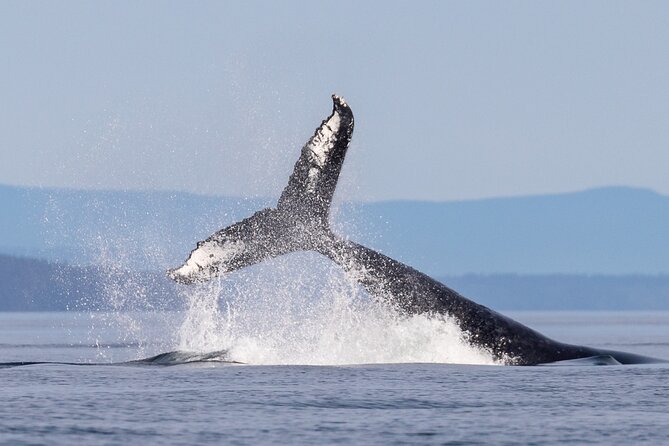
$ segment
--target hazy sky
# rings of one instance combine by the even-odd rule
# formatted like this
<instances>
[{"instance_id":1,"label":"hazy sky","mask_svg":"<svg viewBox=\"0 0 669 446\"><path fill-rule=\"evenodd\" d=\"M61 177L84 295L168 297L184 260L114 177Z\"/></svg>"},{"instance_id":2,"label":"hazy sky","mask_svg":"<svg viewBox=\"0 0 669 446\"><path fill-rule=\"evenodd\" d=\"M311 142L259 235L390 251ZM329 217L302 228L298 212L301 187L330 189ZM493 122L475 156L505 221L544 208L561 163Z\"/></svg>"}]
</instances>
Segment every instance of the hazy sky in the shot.
<instances>
[{"instance_id":1,"label":"hazy sky","mask_svg":"<svg viewBox=\"0 0 669 446\"><path fill-rule=\"evenodd\" d=\"M416 198L438 200L569 191L604 185L644 186L669 195L669 1L482 2L294 2L0 2L0 183L84 188L165 189L229 195L278 195L304 142L330 110L333 91L346 97L356 115L356 129L342 179L343 194L350 199Z\"/></svg>"}]
</instances>

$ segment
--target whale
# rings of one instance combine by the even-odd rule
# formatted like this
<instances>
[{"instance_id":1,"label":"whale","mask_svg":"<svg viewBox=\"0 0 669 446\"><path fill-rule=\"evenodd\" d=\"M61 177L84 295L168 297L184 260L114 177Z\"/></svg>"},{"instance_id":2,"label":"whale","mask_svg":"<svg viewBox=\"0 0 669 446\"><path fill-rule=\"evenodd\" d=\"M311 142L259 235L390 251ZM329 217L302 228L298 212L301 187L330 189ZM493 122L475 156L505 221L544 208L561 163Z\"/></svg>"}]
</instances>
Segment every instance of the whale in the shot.
<instances>
[{"instance_id":1,"label":"whale","mask_svg":"<svg viewBox=\"0 0 669 446\"><path fill-rule=\"evenodd\" d=\"M185 285L201 283L233 271L279 256L298 251L314 251L333 261L358 283L381 305L389 306L401 317L420 315L451 320L460 327L466 342L489 353L497 364L524 366L561 363L624 364L640 364L666 361L630 353L599 349L556 341L508 317L463 296L446 285L405 264L338 234L331 229L329 217L332 200L354 129L354 118L351 108L341 96L332 95L333 111L317 128L303 148L285 187L275 207L263 209L248 217L216 232L206 239L198 242L183 265L166 272L172 280Z\"/></svg>"}]
</instances>

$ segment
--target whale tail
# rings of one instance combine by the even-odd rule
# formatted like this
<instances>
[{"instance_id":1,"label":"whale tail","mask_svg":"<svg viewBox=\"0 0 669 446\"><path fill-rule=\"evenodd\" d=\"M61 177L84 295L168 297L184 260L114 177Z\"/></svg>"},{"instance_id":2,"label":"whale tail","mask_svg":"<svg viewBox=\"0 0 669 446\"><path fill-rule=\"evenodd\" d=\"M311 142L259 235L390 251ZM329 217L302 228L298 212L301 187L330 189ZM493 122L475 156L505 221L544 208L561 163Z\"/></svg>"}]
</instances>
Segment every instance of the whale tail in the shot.
<instances>
[{"instance_id":1,"label":"whale tail","mask_svg":"<svg viewBox=\"0 0 669 446\"><path fill-rule=\"evenodd\" d=\"M330 116L323 121L303 148L288 182L279 199L276 208L263 209L252 216L218 231L205 240L200 242L182 266L168 271L168 276L179 283L189 284L209 280L221 274L260 262L267 259L291 252L316 249L329 235L329 210L353 131L354 123L352 111L343 98L333 95L333 110Z\"/></svg>"},{"instance_id":2,"label":"whale tail","mask_svg":"<svg viewBox=\"0 0 669 446\"><path fill-rule=\"evenodd\" d=\"M278 200L277 209L299 218L307 217L324 226L328 226L328 218L331 202L335 191L339 176L353 132L354 122L352 111L343 98L333 95L333 110L330 116L321 123L303 149L288 183Z\"/></svg>"}]
</instances>

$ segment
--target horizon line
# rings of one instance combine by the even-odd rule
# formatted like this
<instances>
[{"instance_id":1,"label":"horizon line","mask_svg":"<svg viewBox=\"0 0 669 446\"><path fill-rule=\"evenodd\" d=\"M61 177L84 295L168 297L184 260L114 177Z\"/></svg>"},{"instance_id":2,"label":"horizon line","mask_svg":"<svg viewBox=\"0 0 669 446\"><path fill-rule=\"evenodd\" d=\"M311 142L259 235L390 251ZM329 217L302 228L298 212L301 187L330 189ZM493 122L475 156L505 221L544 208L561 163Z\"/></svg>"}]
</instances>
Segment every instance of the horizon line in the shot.
<instances>
[{"instance_id":1,"label":"horizon line","mask_svg":"<svg viewBox=\"0 0 669 446\"><path fill-rule=\"evenodd\" d=\"M581 194L607 190L623 190L648 193L662 197L669 197L653 188L642 186L618 185L604 185L554 192L543 192L508 195L500 195L466 198L456 198L439 200L420 198L396 198L335 200L340 203L353 203L370 204L415 202L436 204L443 203L473 202L482 201L550 197ZM173 189L108 188L57 186L25 185L0 182L0 188L8 188L38 191L46 191L50 190L59 192L84 193L157 194L176 195L187 195L211 198L221 198L234 199L242 201L252 200L265 201L278 199L278 196L264 195L243 196L239 195L229 195L217 193L210 193Z\"/></svg>"}]
</instances>

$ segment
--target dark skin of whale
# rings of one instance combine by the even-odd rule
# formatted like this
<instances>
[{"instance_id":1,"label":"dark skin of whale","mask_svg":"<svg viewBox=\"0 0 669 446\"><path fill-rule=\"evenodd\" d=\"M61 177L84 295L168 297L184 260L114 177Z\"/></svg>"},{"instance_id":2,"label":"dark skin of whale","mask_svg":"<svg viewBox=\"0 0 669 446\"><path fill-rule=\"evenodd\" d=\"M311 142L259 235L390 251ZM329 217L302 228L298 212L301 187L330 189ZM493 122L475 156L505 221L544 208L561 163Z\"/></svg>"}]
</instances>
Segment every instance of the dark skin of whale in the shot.
<instances>
[{"instance_id":1,"label":"dark skin of whale","mask_svg":"<svg viewBox=\"0 0 669 446\"><path fill-rule=\"evenodd\" d=\"M426 314L432 316L447 315L459 325L469 343L489 351L497 362L510 365L533 365L600 356L610 356L621 364L633 364L662 362L653 358L622 352L603 350L557 342L518 322L464 297L447 286L400 262L352 241L333 238L326 248L318 250L356 278L369 294L390 305L404 315Z\"/></svg>"},{"instance_id":2,"label":"dark skin of whale","mask_svg":"<svg viewBox=\"0 0 669 446\"><path fill-rule=\"evenodd\" d=\"M336 235L329 229L329 212L332 199L351 138L354 124L352 110L341 97L333 96L333 112L319 127L303 149L287 185L278 201L276 208L263 209L250 217L225 228L199 243L182 266L169 271L168 276L179 283L190 284L205 281L225 273L291 252L300 251L315 251L332 260L379 302L392 308L402 317L421 315L452 320L461 328L467 342L490 353L498 363L510 365L535 365L597 357L605 358L599 363L639 364L665 361L629 353L603 350L555 341L522 324L462 296L454 290L409 266L362 245Z\"/></svg>"}]
</instances>

